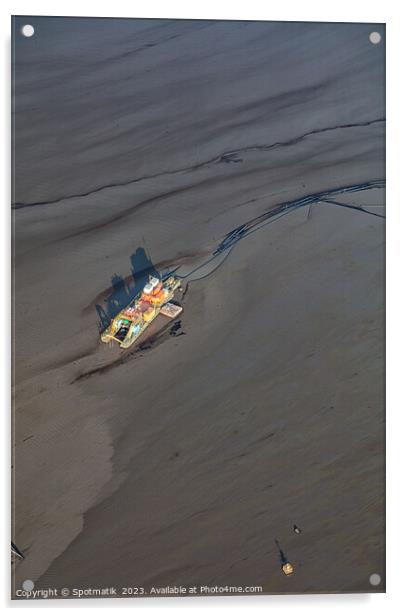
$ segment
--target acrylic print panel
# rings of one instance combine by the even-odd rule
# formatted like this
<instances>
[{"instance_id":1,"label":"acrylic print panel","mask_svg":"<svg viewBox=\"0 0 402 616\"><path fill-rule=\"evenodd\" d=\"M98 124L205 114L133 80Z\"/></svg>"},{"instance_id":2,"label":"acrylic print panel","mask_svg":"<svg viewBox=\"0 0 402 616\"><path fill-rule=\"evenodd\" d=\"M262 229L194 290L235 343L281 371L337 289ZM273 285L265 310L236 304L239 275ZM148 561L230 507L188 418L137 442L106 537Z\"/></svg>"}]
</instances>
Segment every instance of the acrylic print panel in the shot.
<instances>
[{"instance_id":1,"label":"acrylic print panel","mask_svg":"<svg viewBox=\"0 0 402 616\"><path fill-rule=\"evenodd\" d=\"M384 80L385 28L383 24L305 23L31 17L13 17L13 220L14 330L12 593L13 598L192 595L384 591L384 187Z\"/></svg>"}]
</instances>

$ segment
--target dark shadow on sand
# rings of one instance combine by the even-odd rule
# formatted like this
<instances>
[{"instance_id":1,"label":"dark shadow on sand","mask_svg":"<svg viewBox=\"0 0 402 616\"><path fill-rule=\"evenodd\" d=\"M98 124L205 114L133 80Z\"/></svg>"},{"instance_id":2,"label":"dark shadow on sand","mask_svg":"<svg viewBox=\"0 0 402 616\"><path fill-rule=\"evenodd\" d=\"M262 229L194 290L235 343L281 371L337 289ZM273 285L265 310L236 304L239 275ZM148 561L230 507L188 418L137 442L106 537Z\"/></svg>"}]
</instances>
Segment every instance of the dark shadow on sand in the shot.
<instances>
[{"instance_id":1,"label":"dark shadow on sand","mask_svg":"<svg viewBox=\"0 0 402 616\"><path fill-rule=\"evenodd\" d=\"M285 565L288 561L288 560L280 545L278 540L276 539L275 538L275 543L278 550L278 555L281 566Z\"/></svg>"},{"instance_id":2,"label":"dark shadow on sand","mask_svg":"<svg viewBox=\"0 0 402 616\"><path fill-rule=\"evenodd\" d=\"M139 247L130 257L131 267L131 275L125 278L115 273L111 278L112 290L110 294L104 299L104 305L97 304L96 309L99 319L98 325L99 331L104 331L108 326L113 318L126 306L130 303L141 290L145 284L149 275L160 276L148 255L143 247Z\"/></svg>"}]
</instances>

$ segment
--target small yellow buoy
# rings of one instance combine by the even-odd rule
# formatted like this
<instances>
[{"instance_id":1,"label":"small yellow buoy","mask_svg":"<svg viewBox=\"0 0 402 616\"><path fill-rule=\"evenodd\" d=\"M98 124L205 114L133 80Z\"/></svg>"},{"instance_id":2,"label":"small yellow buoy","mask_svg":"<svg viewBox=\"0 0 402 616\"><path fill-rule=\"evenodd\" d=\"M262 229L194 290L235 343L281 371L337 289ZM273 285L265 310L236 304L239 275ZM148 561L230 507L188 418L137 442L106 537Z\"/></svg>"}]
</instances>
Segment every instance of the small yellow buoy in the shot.
<instances>
[{"instance_id":1,"label":"small yellow buoy","mask_svg":"<svg viewBox=\"0 0 402 616\"><path fill-rule=\"evenodd\" d=\"M292 564L288 562L287 562L282 565L282 571L283 571L285 575L290 575L293 573L294 569Z\"/></svg>"}]
</instances>

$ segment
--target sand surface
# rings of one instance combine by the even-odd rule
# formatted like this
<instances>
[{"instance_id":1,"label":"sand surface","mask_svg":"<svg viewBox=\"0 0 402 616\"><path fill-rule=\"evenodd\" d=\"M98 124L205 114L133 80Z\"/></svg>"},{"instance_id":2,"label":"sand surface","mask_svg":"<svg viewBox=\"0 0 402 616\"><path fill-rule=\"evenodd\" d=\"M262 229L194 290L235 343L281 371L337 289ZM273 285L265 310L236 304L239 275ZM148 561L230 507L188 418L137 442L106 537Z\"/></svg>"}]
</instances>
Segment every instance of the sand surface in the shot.
<instances>
[{"instance_id":1,"label":"sand surface","mask_svg":"<svg viewBox=\"0 0 402 616\"><path fill-rule=\"evenodd\" d=\"M383 25L354 25L29 18L37 30L33 39L22 39L18 30L26 18L15 19L15 135L14 256L15 277L14 540L27 557L15 566L14 589L30 578L38 588L193 585L262 585L264 593L384 590L384 217L384 45L370 45L367 35L374 29L385 35ZM124 352L99 342L99 321L133 295L152 265L160 274L177 267L183 278L181 327L174 336L163 316L151 326L147 344ZM210 262L213 252L228 232L285 203L323 192L327 197L271 220ZM289 579L280 572L276 539L296 569ZM382 583L373 589L368 582L372 572L382 575ZM355 192L339 193L339 189L356 185Z\"/></svg>"}]
</instances>

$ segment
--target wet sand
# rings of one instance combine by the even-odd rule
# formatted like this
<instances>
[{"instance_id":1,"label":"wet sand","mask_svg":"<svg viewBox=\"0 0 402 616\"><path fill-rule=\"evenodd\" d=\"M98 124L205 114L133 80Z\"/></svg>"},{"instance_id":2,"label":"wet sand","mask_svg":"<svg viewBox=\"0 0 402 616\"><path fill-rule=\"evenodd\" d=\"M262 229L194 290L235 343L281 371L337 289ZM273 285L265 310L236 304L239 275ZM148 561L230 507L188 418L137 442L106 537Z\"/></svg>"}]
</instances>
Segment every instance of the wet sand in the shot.
<instances>
[{"instance_id":1,"label":"wet sand","mask_svg":"<svg viewBox=\"0 0 402 616\"><path fill-rule=\"evenodd\" d=\"M380 591L384 589L383 435L384 342L383 338L384 220L384 200L383 188L363 189L366 183L384 179L383 45L370 45L367 38L373 25L353 25L32 19L40 36L16 43L15 338L15 542L27 555L15 568L15 587L30 578L38 588L193 585L262 585L264 592ZM142 247L159 272L175 268L184 278L180 336L163 331L152 345L124 353L99 343L97 306L106 309L114 274L132 285L130 257ZM283 203L353 185L362 185L362 190L333 197L334 201L366 208L364 212L321 201L291 212L245 238L211 264L203 265L228 232ZM275 538L297 569L288 579L280 571ZM379 572L383 582L373 589L367 578ZM161 316L149 334L155 335L166 323ZM292 532L295 522L303 530L300 536Z\"/></svg>"}]
</instances>

